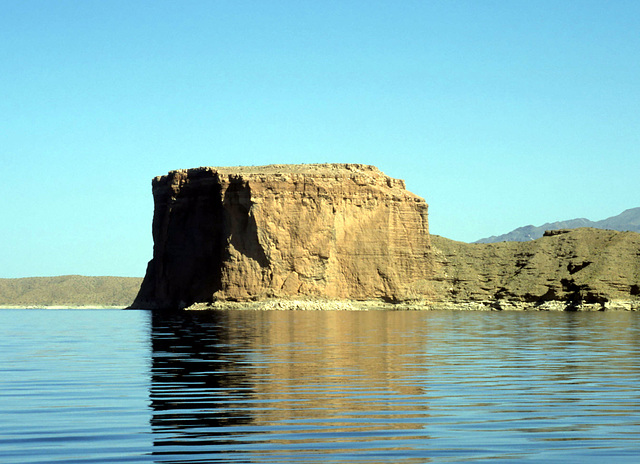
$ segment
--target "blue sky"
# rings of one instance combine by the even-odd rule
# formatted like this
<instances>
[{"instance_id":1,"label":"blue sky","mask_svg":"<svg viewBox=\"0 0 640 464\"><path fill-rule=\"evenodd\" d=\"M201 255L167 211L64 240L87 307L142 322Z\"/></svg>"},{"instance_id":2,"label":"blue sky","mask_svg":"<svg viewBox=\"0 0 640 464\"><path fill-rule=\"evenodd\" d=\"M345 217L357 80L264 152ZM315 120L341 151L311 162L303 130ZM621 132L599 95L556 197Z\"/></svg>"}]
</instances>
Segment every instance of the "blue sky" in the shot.
<instances>
[{"instance_id":1,"label":"blue sky","mask_svg":"<svg viewBox=\"0 0 640 464\"><path fill-rule=\"evenodd\" d=\"M524 225L580 217L599 220L640 204L640 1L345 1L176 1L69 1L1 0L0 4L0 147L2 151L0 277L72 274L142 276L152 253L151 224L153 209L150 180L173 169L218 165L335 162L372 163L391 176L405 179L409 189L430 203L430 232L457 240L472 241Z\"/></svg>"}]
</instances>

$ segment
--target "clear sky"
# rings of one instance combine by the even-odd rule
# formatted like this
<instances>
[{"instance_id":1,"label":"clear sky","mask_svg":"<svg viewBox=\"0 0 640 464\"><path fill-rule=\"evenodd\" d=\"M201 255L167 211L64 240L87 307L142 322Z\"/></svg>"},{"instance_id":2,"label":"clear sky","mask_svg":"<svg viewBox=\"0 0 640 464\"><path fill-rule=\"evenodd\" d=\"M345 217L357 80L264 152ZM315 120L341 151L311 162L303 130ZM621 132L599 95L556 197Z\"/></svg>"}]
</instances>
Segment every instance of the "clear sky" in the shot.
<instances>
[{"instance_id":1,"label":"clear sky","mask_svg":"<svg viewBox=\"0 0 640 464\"><path fill-rule=\"evenodd\" d=\"M507 232L519 226L580 217L599 220L640 205L640 2L635 0L469 1L230 0L226 1L0 0L0 147L2 154L0 193L0 278L68 274L142 276L152 253L151 223L153 208L150 179L174 169L219 165L336 162L372 163L391 176L406 179L407 187L430 203L430 232L466 242Z\"/></svg>"}]
</instances>

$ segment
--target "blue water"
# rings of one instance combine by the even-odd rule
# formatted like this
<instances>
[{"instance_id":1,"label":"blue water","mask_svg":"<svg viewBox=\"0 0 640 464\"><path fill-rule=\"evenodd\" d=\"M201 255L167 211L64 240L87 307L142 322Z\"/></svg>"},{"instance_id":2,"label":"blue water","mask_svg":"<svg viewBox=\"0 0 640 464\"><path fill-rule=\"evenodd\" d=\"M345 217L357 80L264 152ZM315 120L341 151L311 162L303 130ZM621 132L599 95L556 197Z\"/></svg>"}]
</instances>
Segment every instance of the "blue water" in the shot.
<instances>
[{"instance_id":1,"label":"blue water","mask_svg":"<svg viewBox=\"0 0 640 464\"><path fill-rule=\"evenodd\" d=\"M518 462L640 463L640 314L623 312L573 313L518 312L305 312L215 311L161 317L145 311L91 310L0 310L0 462L4 464L63 463L339 463Z\"/></svg>"}]
</instances>

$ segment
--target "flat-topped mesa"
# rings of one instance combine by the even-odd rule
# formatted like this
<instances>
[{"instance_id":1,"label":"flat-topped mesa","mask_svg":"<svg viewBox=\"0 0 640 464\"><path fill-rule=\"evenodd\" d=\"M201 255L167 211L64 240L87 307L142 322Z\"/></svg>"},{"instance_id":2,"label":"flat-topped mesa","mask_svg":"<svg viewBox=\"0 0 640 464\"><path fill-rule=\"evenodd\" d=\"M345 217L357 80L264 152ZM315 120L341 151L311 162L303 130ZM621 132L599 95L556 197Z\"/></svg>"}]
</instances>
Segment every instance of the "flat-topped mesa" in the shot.
<instances>
[{"instance_id":1,"label":"flat-topped mesa","mask_svg":"<svg viewBox=\"0 0 640 464\"><path fill-rule=\"evenodd\" d=\"M404 181L388 177L373 166L357 164L310 164L240 167L207 167L173 171L152 181L155 206L153 222L154 254L133 308L180 308L199 302L309 297L338 299L403 301L423 297L433 272L427 216L427 204L423 199L405 189Z\"/></svg>"}]
</instances>

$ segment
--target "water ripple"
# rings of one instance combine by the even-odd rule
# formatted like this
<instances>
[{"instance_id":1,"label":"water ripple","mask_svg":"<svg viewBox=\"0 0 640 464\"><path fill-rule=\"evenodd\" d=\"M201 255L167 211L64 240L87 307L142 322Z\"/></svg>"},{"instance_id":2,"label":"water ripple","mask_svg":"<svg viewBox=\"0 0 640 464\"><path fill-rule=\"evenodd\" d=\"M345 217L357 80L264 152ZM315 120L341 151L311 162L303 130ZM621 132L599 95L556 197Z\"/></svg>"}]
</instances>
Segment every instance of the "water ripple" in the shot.
<instances>
[{"instance_id":1,"label":"water ripple","mask_svg":"<svg viewBox=\"0 0 640 464\"><path fill-rule=\"evenodd\" d=\"M0 462L8 464L143 462L168 463L408 463L484 461L525 462L635 463L640 452L640 314L620 313L316 312L214 312L165 316L139 311L4 311L0 311Z\"/></svg>"}]
</instances>

